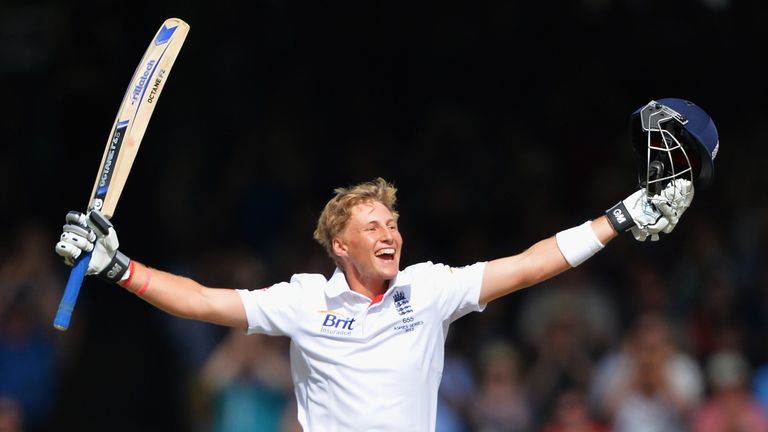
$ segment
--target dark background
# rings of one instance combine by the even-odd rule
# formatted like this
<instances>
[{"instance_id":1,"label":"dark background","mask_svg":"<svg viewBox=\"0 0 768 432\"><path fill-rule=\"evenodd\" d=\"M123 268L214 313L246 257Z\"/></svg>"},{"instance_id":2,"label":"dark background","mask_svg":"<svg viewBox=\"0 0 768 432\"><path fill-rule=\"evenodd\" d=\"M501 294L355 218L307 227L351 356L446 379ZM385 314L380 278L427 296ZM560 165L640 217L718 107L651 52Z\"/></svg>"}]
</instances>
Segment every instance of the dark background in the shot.
<instances>
[{"instance_id":1,"label":"dark background","mask_svg":"<svg viewBox=\"0 0 768 432\"><path fill-rule=\"evenodd\" d=\"M694 282L682 288L671 282L684 262L703 280L722 263L733 291L725 319L743 329L744 351L755 366L768 361L764 345L767 281L764 269L766 230L765 173L766 3L756 0L657 1L629 0L442 2L122 2L0 1L0 82L4 101L0 118L0 206L6 219L0 226L0 263L10 269L33 232L44 246L36 256L50 273L56 302L68 270L52 251L67 210L84 210L111 123L130 76L160 22L175 15L192 26L157 107L113 219L125 254L153 266L185 274L211 285L260 288L300 272L332 273L332 264L311 238L316 218L333 189L382 176L397 185L404 245L403 266L426 260L459 265L516 253L536 241L596 216L634 190L636 181L627 125L629 113L654 98L677 97L695 101L715 119L722 143L711 189L697 191L695 201L676 231L659 243L641 245L625 234L578 271L608 287L624 327L638 309L647 287L628 288L627 269L645 266L662 275L673 298L662 306L673 321L685 323L702 314L700 285ZM69 333L47 332L52 315L36 315L55 351L53 371L46 382L50 408L27 423L43 430L192 430L187 383L223 330L177 322L118 289L90 278L84 285ZM523 307L528 290L491 304L492 332L515 338L513 317ZM458 334L474 332L476 318L469 316L454 326ZM18 294L17 279L7 278L1 289ZM243 262L253 271L250 278L234 274Z\"/></svg>"}]
</instances>

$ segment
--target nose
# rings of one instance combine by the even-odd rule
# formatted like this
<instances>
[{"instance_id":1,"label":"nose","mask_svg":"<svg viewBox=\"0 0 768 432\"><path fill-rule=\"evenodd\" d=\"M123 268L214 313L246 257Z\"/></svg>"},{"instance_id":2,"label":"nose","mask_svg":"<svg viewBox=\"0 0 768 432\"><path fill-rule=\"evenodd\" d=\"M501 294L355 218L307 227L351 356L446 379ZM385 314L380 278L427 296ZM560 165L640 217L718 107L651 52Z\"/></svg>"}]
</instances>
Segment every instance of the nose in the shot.
<instances>
[{"instance_id":1,"label":"nose","mask_svg":"<svg viewBox=\"0 0 768 432\"><path fill-rule=\"evenodd\" d=\"M394 239L393 233L392 232L388 227L384 227L382 239L383 242L388 243L392 243Z\"/></svg>"}]
</instances>

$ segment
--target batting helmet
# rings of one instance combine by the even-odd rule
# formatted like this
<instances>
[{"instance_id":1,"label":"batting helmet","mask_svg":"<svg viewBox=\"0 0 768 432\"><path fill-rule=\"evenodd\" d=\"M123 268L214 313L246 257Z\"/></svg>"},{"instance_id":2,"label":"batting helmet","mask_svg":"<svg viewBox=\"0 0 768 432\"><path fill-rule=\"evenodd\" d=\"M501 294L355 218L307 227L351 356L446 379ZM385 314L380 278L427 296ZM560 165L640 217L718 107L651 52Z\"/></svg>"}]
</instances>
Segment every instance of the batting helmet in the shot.
<instances>
[{"instance_id":1,"label":"batting helmet","mask_svg":"<svg viewBox=\"0 0 768 432\"><path fill-rule=\"evenodd\" d=\"M646 187L650 195L657 193L668 183L677 178L684 178L691 181L697 186L706 187L711 183L714 172L714 161L719 148L718 132L713 121L707 113L698 106L688 100L673 98L667 98L651 101L638 109L631 115L630 122L632 141L638 156L640 184Z\"/></svg>"}]
</instances>

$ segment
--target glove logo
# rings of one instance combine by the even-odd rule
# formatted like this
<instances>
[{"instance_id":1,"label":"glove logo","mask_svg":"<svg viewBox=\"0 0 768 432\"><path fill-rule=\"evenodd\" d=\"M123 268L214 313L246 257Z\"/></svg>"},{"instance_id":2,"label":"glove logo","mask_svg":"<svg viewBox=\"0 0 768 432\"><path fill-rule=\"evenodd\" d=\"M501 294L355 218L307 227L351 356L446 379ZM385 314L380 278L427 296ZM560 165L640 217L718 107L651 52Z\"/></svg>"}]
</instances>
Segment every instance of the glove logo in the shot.
<instances>
[{"instance_id":1,"label":"glove logo","mask_svg":"<svg viewBox=\"0 0 768 432\"><path fill-rule=\"evenodd\" d=\"M119 264L121 263L115 263L111 269L107 272L107 277L110 279L114 279L123 269L123 267Z\"/></svg>"},{"instance_id":2,"label":"glove logo","mask_svg":"<svg viewBox=\"0 0 768 432\"><path fill-rule=\"evenodd\" d=\"M623 213L620 209L616 208L613 212L613 214L616 219L618 223L622 224L626 222L627 220Z\"/></svg>"}]
</instances>

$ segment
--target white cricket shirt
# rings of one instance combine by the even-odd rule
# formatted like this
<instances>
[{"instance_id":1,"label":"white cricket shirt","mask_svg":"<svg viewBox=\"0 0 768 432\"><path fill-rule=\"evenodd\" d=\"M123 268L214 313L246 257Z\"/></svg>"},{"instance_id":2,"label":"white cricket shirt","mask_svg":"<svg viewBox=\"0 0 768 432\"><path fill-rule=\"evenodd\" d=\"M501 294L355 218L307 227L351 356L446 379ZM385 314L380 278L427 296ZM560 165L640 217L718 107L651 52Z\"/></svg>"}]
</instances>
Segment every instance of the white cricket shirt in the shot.
<instances>
[{"instance_id":1,"label":"white cricket shirt","mask_svg":"<svg viewBox=\"0 0 768 432\"><path fill-rule=\"evenodd\" d=\"M254 291L238 290L247 314L248 332L291 337L291 369L298 406L298 419L306 432L408 431L413 432L434 431L438 390L444 363L444 344L450 323L469 312L482 310L479 299L484 262L458 268L428 262L411 266L399 272L380 302L372 303L370 299L350 290L343 273L338 268L329 281L320 274L296 274L289 282Z\"/></svg>"}]
</instances>

